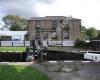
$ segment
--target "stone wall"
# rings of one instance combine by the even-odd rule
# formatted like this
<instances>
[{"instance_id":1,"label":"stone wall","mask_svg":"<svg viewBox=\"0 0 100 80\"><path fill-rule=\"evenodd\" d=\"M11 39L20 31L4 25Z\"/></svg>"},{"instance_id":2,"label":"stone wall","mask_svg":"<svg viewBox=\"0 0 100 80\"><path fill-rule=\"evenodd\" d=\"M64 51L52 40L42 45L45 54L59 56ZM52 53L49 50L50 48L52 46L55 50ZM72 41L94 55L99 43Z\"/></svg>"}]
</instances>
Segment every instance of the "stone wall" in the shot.
<instances>
[{"instance_id":1,"label":"stone wall","mask_svg":"<svg viewBox=\"0 0 100 80\"><path fill-rule=\"evenodd\" d=\"M36 33L37 35L36 28L36 22L39 21L40 23L40 27L42 30L40 32L40 39L43 39L44 38L46 34L51 35L52 32L53 34L54 30L52 28L52 22L55 21L57 22L57 26L58 26L60 22L64 20L63 18L58 16L59 17L43 17L37 18L39 17L35 18L34 18L30 20L28 20L28 32L29 40L32 40L36 38ZM74 19L73 17L71 21L70 19L69 26L70 30L69 31L69 39L72 40L80 39L81 37L81 31L80 33L81 29L80 31L81 24L81 20L79 19Z\"/></svg>"}]
</instances>

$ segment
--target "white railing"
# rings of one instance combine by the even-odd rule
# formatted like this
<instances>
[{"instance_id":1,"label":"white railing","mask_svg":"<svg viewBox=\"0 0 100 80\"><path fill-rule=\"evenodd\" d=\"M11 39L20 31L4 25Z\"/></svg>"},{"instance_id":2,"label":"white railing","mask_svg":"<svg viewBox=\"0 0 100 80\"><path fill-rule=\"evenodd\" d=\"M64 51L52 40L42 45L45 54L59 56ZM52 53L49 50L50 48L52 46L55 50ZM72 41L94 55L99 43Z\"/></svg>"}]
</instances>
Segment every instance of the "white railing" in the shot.
<instances>
[{"instance_id":1,"label":"white railing","mask_svg":"<svg viewBox=\"0 0 100 80\"><path fill-rule=\"evenodd\" d=\"M30 41L0 41L1 45L0 46L30 46Z\"/></svg>"},{"instance_id":2,"label":"white railing","mask_svg":"<svg viewBox=\"0 0 100 80\"><path fill-rule=\"evenodd\" d=\"M66 40L68 41L63 41L63 46L74 46L74 44L75 46L74 41L70 40Z\"/></svg>"},{"instance_id":3,"label":"white railing","mask_svg":"<svg viewBox=\"0 0 100 80\"><path fill-rule=\"evenodd\" d=\"M62 41L48 41L48 44L51 46L63 46L61 45L66 46L74 46L75 45L73 40L66 40Z\"/></svg>"},{"instance_id":4,"label":"white railing","mask_svg":"<svg viewBox=\"0 0 100 80\"><path fill-rule=\"evenodd\" d=\"M12 42L10 41L1 41L1 46L12 46Z\"/></svg>"},{"instance_id":5,"label":"white railing","mask_svg":"<svg viewBox=\"0 0 100 80\"><path fill-rule=\"evenodd\" d=\"M63 44L63 46L74 46L74 41L70 40L64 40L63 42L61 41L43 41L43 44L47 46L62 46L62 42ZM1 45L0 43L0 46L30 46L30 43L32 42L28 41L0 41Z\"/></svg>"},{"instance_id":6,"label":"white railing","mask_svg":"<svg viewBox=\"0 0 100 80\"><path fill-rule=\"evenodd\" d=\"M48 41L48 44L51 45L61 45L63 43L60 41Z\"/></svg>"},{"instance_id":7,"label":"white railing","mask_svg":"<svg viewBox=\"0 0 100 80\"><path fill-rule=\"evenodd\" d=\"M95 61L99 61L100 63L100 54L94 53L90 53L86 52L88 53L84 53L84 59L87 59Z\"/></svg>"},{"instance_id":8,"label":"white railing","mask_svg":"<svg viewBox=\"0 0 100 80\"><path fill-rule=\"evenodd\" d=\"M25 45L23 46L30 46L31 44L31 42L29 41L25 41Z\"/></svg>"}]
</instances>

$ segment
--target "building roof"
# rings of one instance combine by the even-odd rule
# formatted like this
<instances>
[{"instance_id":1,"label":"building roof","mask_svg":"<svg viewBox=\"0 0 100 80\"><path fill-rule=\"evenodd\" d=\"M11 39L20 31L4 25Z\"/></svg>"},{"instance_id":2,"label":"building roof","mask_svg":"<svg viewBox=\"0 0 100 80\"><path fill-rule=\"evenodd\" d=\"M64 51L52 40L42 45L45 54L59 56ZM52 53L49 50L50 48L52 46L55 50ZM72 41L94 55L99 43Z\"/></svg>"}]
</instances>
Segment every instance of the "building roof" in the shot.
<instances>
[{"instance_id":1,"label":"building roof","mask_svg":"<svg viewBox=\"0 0 100 80\"><path fill-rule=\"evenodd\" d=\"M63 20L68 17L62 16L47 16L45 17L33 17L28 20ZM73 20L80 20L82 19L72 18L70 19Z\"/></svg>"},{"instance_id":2,"label":"building roof","mask_svg":"<svg viewBox=\"0 0 100 80\"><path fill-rule=\"evenodd\" d=\"M22 35L26 35L28 31L0 31L0 36L11 36Z\"/></svg>"}]
</instances>

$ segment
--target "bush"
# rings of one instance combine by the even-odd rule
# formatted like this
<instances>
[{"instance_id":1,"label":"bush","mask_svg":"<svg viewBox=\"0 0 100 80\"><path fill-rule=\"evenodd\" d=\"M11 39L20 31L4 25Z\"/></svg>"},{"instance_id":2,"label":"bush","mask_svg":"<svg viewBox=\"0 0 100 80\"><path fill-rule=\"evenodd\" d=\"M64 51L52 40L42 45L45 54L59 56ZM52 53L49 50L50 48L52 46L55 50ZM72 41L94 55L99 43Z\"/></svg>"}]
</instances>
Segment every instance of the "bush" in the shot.
<instances>
[{"instance_id":1,"label":"bush","mask_svg":"<svg viewBox=\"0 0 100 80\"><path fill-rule=\"evenodd\" d=\"M75 47L82 48L87 48L87 43L85 41L77 40L75 46Z\"/></svg>"}]
</instances>

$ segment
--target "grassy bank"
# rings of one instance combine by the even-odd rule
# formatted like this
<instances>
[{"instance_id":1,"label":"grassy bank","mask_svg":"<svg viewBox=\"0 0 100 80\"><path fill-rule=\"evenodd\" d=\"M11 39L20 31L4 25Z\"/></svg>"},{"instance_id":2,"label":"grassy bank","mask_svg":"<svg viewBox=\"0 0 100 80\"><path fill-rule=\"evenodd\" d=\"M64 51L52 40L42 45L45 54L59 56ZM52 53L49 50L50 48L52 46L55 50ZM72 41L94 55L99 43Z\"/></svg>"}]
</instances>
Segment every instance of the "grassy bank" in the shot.
<instances>
[{"instance_id":1,"label":"grassy bank","mask_svg":"<svg viewBox=\"0 0 100 80\"><path fill-rule=\"evenodd\" d=\"M29 66L15 65L0 65L0 80L48 80L48 77L47 76L43 74L39 71L38 70L33 68L34 67Z\"/></svg>"},{"instance_id":2,"label":"grassy bank","mask_svg":"<svg viewBox=\"0 0 100 80\"><path fill-rule=\"evenodd\" d=\"M26 51L26 47L0 47L0 52L5 51L14 51L12 52L19 51L23 51L21 52Z\"/></svg>"}]
</instances>

